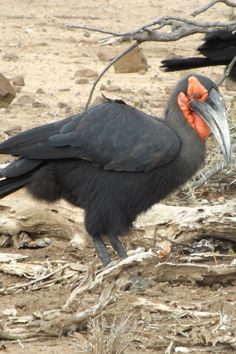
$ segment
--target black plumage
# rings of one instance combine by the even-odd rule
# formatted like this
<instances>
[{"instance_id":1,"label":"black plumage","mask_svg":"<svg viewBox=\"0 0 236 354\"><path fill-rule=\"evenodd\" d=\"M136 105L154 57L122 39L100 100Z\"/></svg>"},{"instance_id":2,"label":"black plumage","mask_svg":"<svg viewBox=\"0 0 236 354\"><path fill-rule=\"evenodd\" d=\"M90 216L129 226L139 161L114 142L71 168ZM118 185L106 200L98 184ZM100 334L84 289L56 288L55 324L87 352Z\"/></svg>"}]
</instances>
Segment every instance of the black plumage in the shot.
<instances>
[{"instance_id":1,"label":"black plumage","mask_svg":"<svg viewBox=\"0 0 236 354\"><path fill-rule=\"evenodd\" d=\"M197 48L198 52L204 56L202 57L178 58L165 59L161 62L162 68L166 71L176 71L209 66L228 65L233 59L236 55L236 32L233 32L225 30L219 30L206 34L203 44ZM230 72L229 77L234 81L236 81L236 63Z\"/></svg>"},{"instance_id":2,"label":"black plumage","mask_svg":"<svg viewBox=\"0 0 236 354\"><path fill-rule=\"evenodd\" d=\"M101 105L95 106L80 114L75 115L58 122L41 126L19 134L0 144L0 153L14 155L20 158L0 171L0 175L5 178L0 182L0 198L25 186L31 193L36 198L50 202L63 198L73 204L85 210L85 226L104 265L108 264L111 260L102 239L106 235L120 258L126 257L126 251L117 237L127 232L138 215L149 208L179 186L186 182L203 164L205 156L205 143L186 121L178 104L178 96L180 92L187 92L188 86L188 77L180 81L170 97L167 107L164 120L152 117L122 102L109 100ZM210 92L217 92L217 87L211 80L203 76L197 75L198 80ZM200 102L196 102L200 110L202 106Z\"/></svg>"}]
</instances>

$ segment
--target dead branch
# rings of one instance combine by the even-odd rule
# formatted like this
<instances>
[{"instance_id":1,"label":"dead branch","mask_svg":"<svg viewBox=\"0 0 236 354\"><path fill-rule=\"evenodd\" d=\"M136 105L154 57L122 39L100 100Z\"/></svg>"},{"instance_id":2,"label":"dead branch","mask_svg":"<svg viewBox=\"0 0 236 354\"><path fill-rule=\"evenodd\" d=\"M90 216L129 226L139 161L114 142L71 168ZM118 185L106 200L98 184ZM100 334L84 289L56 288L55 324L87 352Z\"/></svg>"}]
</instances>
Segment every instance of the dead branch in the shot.
<instances>
[{"instance_id":1,"label":"dead branch","mask_svg":"<svg viewBox=\"0 0 236 354\"><path fill-rule=\"evenodd\" d=\"M165 239L179 243L187 243L197 239L213 237L212 238L226 239L235 242L236 226L236 222L235 213L236 209L234 199L222 205L204 205L193 207L169 206L161 204L154 205L152 209L147 213L140 216L134 224L136 230L140 230L140 237L155 240L157 245Z\"/></svg>"},{"instance_id":2,"label":"dead branch","mask_svg":"<svg viewBox=\"0 0 236 354\"><path fill-rule=\"evenodd\" d=\"M177 317L184 317L188 316L192 317L205 318L219 317L221 313L215 312L209 312L201 311L187 310L183 308L179 307L172 307L162 303L157 303L150 300L146 298L142 298L140 296L134 304L134 307L144 309L145 311L158 312L165 312L174 314Z\"/></svg>"},{"instance_id":3,"label":"dead branch","mask_svg":"<svg viewBox=\"0 0 236 354\"><path fill-rule=\"evenodd\" d=\"M209 4L203 6L197 9L196 9L192 12L192 16L194 17L198 15L203 12L207 11L209 8L213 6L217 3L225 3L223 4L227 5L231 7L236 7L236 4L234 0L230 1L232 0L214 0L210 2L209 3Z\"/></svg>"},{"instance_id":4,"label":"dead branch","mask_svg":"<svg viewBox=\"0 0 236 354\"><path fill-rule=\"evenodd\" d=\"M227 204L215 205L203 205L195 207L168 206L161 204L156 205L146 213L141 215L134 224L134 230L139 233L142 238L147 236L156 242L159 242L158 236L167 238L177 243L188 242L205 237L220 238L226 239L235 242L236 225L235 212L235 202L228 200ZM82 210L61 202L53 206L53 213L47 204L40 204L32 199L22 190L7 198L1 201L0 235L9 235L10 239L22 231L41 237L45 235L45 231L52 238L57 239L61 239L67 242L76 233L84 233L84 228L83 224L84 218L84 214ZM19 200L25 199L24 208ZM155 231L158 230L158 235Z\"/></svg>"}]
</instances>

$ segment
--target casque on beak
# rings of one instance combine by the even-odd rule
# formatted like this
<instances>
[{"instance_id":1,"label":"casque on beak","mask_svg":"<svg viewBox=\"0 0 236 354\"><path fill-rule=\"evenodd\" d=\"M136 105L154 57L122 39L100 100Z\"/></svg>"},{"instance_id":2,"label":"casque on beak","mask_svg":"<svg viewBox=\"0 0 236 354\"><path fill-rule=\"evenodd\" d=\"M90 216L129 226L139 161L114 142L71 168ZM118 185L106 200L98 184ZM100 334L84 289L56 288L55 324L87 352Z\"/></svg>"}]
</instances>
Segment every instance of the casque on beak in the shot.
<instances>
[{"instance_id":1,"label":"casque on beak","mask_svg":"<svg viewBox=\"0 0 236 354\"><path fill-rule=\"evenodd\" d=\"M225 159L229 163L231 160L231 148L230 133L227 118L225 106L223 98L217 90L212 89L206 101L190 100L190 108L194 111L198 113L199 115L210 128L216 140L220 147Z\"/></svg>"}]
</instances>

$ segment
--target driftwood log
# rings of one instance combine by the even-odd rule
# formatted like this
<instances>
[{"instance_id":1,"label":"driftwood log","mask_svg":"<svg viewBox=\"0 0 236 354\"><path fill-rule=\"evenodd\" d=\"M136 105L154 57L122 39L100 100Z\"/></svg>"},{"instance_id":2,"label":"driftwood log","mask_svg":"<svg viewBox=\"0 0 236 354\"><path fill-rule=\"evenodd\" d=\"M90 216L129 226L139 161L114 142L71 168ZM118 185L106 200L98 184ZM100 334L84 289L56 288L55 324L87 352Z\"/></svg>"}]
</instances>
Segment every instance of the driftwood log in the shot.
<instances>
[{"instance_id":1,"label":"driftwood log","mask_svg":"<svg viewBox=\"0 0 236 354\"><path fill-rule=\"evenodd\" d=\"M134 230L142 235L142 237L150 238L159 241L165 239L179 243L189 242L192 240L209 237L221 238L236 242L236 205L232 199L225 204L212 206L207 205L192 207L169 206L161 204L156 205L146 213L141 215L134 224ZM18 235L23 231L34 237L39 237L44 236L52 238L60 238L68 241L75 235L79 233L84 233L84 227L83 223L84 215L82 210L74 207L62 201L54 204L39 203L31 198L26 191L22 190L14 194L1 200L0 203L0 235L7 235L11 237Z\"/></svg>"}]
</instances>

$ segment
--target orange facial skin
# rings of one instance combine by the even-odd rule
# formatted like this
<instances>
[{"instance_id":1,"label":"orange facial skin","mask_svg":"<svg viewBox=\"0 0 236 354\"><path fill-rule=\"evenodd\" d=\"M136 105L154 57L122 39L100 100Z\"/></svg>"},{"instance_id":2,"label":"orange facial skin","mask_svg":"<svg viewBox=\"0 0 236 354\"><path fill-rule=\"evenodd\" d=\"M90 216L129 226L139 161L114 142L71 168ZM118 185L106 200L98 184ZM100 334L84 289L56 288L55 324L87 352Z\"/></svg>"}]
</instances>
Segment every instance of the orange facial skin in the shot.
<instances>
[{"instance_id":1,"label":"orange facial skin","mask_svg":"<svg viewBox=\"0 0 236 354\"><path fill-rule=\"evenodd\" d=\"M189 124L197 133L202 141L210 134L210 130L206 123L202 119L198 114L190 109L189 102L193 100L205 101L208 97L208 92L205 88L199 81L197 78L192 76L188 79L188 83L187 96L182 91L178 96L178 103L181 110L185 118Z\"/></svg>"}]
</instances>

